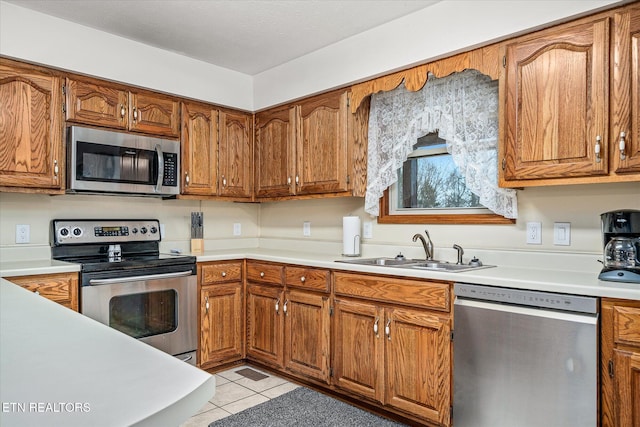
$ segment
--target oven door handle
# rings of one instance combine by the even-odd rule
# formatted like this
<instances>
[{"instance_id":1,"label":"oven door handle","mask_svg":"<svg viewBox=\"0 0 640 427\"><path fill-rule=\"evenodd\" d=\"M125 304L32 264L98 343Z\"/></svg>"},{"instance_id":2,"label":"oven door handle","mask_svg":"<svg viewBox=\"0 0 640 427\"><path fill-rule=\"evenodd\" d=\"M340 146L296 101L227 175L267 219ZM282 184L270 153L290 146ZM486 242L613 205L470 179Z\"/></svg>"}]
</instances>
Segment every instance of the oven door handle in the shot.
<instances>
[{"instance_id":1,"label":"oven door handle","mask_svg":"<svg viewBox=\"0 0 640 427\"><path fill-rule=\"evenodd\" d=\"M90 285L104 285L120 283L139 281L143 281L165 279L175 278L180 277L189 276L193 274L191 270L187 271L173 273L169 273L149 275L132 276L126 277L121 277L109 279L90 279L89 282Z\"/></svg>"}]
</instances>

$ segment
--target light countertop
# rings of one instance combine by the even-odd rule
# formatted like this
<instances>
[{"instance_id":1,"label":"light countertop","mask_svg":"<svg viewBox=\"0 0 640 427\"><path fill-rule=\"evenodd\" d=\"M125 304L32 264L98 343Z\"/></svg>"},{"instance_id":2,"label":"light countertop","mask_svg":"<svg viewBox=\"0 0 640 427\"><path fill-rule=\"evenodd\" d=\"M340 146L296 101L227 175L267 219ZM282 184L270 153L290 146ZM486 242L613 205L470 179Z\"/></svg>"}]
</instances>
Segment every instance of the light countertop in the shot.
<instances>
[{"instance_id":1,"label":"light countertop","mask_svg":"<svg viewBox=\"0 0 640 427\"><path fill-rule=\"evenodd\" d=\"M640 283L625 283L601 281L597 279L599 266L591 259L584 269L574 264L570 269L561 268L558 264L549 266L542 261L533 260L528 266L505 265L466 272L455 273L392 267L359 265L335 262L340 259L345 260L350 259L338 255L322 253L261 248L238 248L234 249L206 251L200 254L194 254L199 262L239 259L243 258L281 263L304 265L315 267L358 272L470 283L581 295L640 300ZM0 276L5 277L21 275L79 271L79 265L50 260L36 260L0 263Z\"/></svg>"},{"instance_id":2,"label":"light countertop","mask_svg":"<svg viewBox=\"0 0 640 427\"><path fill-rule=\"evenodd\" d=\"M124 334L8 282L0 278L0 400L2 404L0 424L8 426L177 426L194 414L215 394L215 378L209 374Z\"/></svg>"}]
</instances>

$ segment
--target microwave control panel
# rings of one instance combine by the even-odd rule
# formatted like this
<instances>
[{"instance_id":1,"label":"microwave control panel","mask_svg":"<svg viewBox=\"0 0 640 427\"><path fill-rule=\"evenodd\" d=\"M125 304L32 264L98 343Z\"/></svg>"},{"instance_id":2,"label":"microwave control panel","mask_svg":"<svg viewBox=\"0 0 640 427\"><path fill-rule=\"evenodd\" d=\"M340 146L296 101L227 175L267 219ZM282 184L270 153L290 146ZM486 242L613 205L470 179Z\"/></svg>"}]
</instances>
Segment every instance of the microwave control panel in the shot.
<instances>
[{"instance_id":1,"label":"microwave control panel","mask_svg":"<svg viewBox=\"0 0 640 427\"><path fill-rule=\"evenodd\" d=\"M164 166L163 177L163 181L162 185L167 186L176 187L178 184L178 157L177 153L168 153L163 153Z\"/></svg>"}]
</instances>

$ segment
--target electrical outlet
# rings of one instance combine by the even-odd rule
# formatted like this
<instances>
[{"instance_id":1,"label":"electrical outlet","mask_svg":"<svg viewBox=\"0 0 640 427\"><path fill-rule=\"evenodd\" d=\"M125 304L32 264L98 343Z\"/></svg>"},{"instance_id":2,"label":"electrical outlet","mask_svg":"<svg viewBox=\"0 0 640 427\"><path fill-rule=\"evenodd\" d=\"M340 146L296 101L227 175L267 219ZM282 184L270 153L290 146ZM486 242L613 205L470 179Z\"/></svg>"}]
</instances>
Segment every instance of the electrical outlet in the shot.
<instances>
[{"instance_id":1,"label":"electrical outlet","mask_svg":"<svg viewBox=\"0 0 640 427\"><path fill-rule=\"evenodd\" d=\"M541 222L526 222L526 244L541 244Z\"/></svg>"},{"instance_id":2,"label":"electrical outlet","mask_svg":"<svg viewBox=\"0 0 640 427\"><path fill-rule=\"evenodd\" d=\"M234 223L233 226L233 235L236 236L240 236L241 234L241 223Z\"/></svg>"},{"instance_id":3,"label":"electrical outlet","mask_svg":"<svg viewBox=\"0 0 640 427\"><path fill-rule=\"evenodd\" d=\"M571 230L570 223L566 222L554 222L554 245L558 245L569 246L570 242Z\"/></svg>"},{"instance_id":4,"label":"electrical outlet","mask_svg":"<svg viewBox=\"0 0 640 427\"><path fill-rule=\"evenodd\" d=\"M309 221L305 221L304 223L303 221L303 236L307 237L310 236L311 236L311 224Z\"/></svg>"},{"instance_id":5,"label":"electrical outlet","mask_svg":"<svg viewBox=\"0 0 640 427\"><path fill-rule=\"evenodd\" d=\"M372 223L373 222L368 221L363 223L363 238L371 239L373 238Z\"/></svg>"},{"instance_id":6,"label":"electrical outlet","mask_svg":"<svg viewBox=\"0 0 640 427\"><path fill-rule=\"evenodd\" d=\"M16 238L15 240L16 244L25 244L30 242L30 226L28 225L16 225Z\"/></svg>"}]
</instances>

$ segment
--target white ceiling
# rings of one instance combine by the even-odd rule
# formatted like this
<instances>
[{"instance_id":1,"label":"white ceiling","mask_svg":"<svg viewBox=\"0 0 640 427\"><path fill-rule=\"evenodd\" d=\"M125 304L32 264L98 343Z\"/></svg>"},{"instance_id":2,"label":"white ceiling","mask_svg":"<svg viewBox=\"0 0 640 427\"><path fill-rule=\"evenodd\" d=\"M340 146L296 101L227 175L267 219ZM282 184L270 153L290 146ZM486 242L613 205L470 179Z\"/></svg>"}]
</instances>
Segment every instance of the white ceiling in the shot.
<instances>
[{"instance_id":1,"label":"white ceiling","mask_svg":"<svg viewBox=\"0 0 640 427\"><path fill-rule=\"evenodd\" d=\"M440 0L5 0L10 3L170 51L249 75L254 75L349 37L434 4Z\"/></svg>"}]
</instances>

